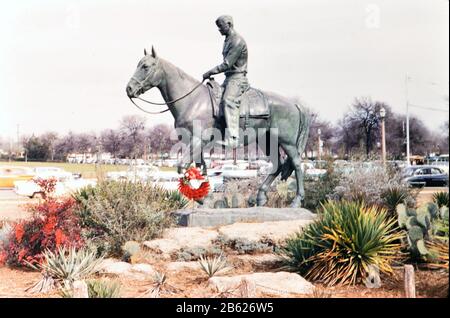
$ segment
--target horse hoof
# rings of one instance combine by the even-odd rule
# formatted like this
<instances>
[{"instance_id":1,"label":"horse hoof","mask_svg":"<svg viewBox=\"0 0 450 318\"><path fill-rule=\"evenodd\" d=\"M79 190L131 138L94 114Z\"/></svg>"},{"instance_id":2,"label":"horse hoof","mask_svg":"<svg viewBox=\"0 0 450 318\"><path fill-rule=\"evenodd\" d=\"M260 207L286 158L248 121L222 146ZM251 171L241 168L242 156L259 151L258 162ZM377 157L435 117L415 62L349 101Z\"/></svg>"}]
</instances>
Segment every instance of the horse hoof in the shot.
<instances>
[{"instance_id":1,"label":"horse hoof","mask_svg":"<svg viewBox=\"0 0 450 318\"><path fill-rule=\"evenodd\" d=\"M266 205L267 201L268 201L266 196L262 197L258 197L256 201L257 206L262 206Z\"/></svg>"},{"instance_id":2,"label":"horse hoof","mask_svg":"<svg viewBox=\"0 0 450 318\"><path fill-rule=\"evenodd\" d=\"M301 208L301 197L295 197L290 206L292 208Z\"/></svg>"}]
</instances>

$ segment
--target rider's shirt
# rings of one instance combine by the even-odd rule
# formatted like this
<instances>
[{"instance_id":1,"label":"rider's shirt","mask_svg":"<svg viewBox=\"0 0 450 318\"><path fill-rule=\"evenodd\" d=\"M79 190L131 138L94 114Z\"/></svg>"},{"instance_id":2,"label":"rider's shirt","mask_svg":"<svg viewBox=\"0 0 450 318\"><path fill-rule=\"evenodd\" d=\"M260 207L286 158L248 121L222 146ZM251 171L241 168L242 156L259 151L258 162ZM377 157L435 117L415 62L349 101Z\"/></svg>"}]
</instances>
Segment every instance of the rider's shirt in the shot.
<instances>
[{"instance_id":1,"label":"rider's shirt","mask_svg":"<svg viewBox=\"0 0 450 318\"><path fill-rule=\"evenodd\" d=\"M235 32L226 37L224 44L222 53L223 55L224 61L219 67L220 70L224 72L226 76L238 73L242 73L245 75L247 72L248 52L247 45L244 39L238 34Z\"/></svg>"}]
</instances>

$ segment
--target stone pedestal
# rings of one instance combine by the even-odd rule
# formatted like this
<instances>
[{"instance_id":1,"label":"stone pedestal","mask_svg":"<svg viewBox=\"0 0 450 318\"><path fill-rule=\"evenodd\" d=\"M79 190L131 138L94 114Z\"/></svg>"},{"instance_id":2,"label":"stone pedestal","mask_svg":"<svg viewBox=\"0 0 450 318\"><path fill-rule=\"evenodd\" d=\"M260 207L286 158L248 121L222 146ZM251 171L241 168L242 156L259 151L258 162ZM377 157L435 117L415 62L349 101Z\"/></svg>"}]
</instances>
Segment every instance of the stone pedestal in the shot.
<instances>
[{"instance_id":1,"label":"stone pedestal","mask_svg":"<svg viewBox=\"0 0 450 318\"><path fill-rule=\"evenodd\" d=\"M212 209L208 208L188 209L180 210L173 213L177 218L178 225L192 227L211 227L231 224L239 222L248 223L256 222L255 223L276 221L299 220L314 220L316 215L306 209L300 208L280 208L258 207L253 207L249 208L234 208Z\"/></svg>"}]
</instances>

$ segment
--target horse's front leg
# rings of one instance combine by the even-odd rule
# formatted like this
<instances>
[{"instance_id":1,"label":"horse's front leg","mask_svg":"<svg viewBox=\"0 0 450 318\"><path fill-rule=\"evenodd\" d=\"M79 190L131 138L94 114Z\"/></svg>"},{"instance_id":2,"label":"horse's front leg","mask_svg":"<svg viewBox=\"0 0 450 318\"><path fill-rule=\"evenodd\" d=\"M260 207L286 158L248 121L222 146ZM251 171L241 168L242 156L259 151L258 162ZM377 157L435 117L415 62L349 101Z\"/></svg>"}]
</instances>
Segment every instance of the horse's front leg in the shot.
<instances>
[{"instance_id":1,"label":"horse's front leg","mask_svg":"<svg viewBox=\"0 0 450 318\"><path fill-rule=\"evenodd\" d=\"M181 161L178 162L177 168L177 172L180 174L182 174L188 169L192 162L193 154L192 145L188 143L187 148L184 152L183 150Z\"/></svg>"},{"instance_id":2,"label":"horse's front leg","mask_svg":"<svg viewBox=\"0 0 450 318\"><path fill-rule=\"evenodd\" d=\"M189 168L190 165L194 162L196 167L199 168L203 166L202 171L203 174L206 175L206 165L203 156L202 149L200 141L195 138L193 138L192 142L188 146L188 150L183 153L182 161L178 166L178 173L182 173Z\"/></svg>"}]
</instances>

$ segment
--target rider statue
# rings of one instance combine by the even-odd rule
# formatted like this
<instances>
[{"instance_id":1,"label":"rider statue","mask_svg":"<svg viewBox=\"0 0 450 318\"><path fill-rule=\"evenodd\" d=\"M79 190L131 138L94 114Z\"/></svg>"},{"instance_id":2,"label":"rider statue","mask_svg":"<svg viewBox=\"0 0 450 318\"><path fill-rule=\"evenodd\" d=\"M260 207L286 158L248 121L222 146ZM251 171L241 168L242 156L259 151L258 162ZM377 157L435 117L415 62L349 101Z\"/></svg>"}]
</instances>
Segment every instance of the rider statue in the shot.
<instances>
[{"instance_id":1,"label":"rider statue","mask_svg":"<svg viewBox=\"0 0 450 318\"><path fill-rule=\"evenodd\" d=\"M203 79L209 78L213 75L224 72L226 78L223 84L224 91L222 97L221 106L225 116L226 126L228 130L227 138L223 141L218 141L219 144L236 149L239 143L239 130L240 100L242 96L249 88L249 84L246 76L247 72L247 68L248 52L246 43L242 36L235 31L233 25L233 21L231 16L223 15L218 18L215 22L220 32L225 38L222 54L224 59L223 63L210 70L203 75Z\"/></svg>"}]
</instances>

